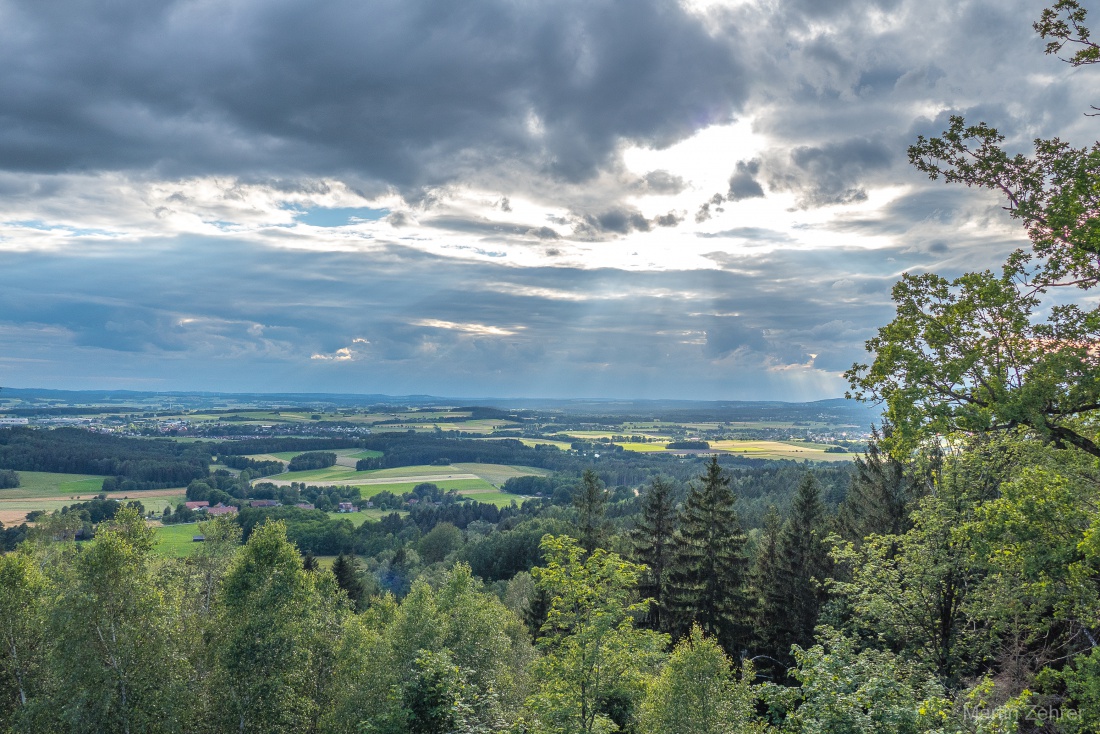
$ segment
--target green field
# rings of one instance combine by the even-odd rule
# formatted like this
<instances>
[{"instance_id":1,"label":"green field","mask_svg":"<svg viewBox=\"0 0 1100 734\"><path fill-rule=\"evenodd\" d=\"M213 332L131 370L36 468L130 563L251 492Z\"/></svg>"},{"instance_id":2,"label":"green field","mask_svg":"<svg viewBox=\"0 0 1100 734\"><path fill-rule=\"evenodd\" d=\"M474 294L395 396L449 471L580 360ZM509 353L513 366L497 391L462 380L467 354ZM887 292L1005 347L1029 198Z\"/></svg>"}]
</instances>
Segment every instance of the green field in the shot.
<instances>
[{"instance_id":1,"label":"green field","mask_svg":"<svg viewBox=\"0 0 1100 734\"><path fill-rule=\"evenodd\" d=\"M518 505L531 498L529 497L513 494L497 490L484 490L480 491L467 491L459 493L477 502L496 505L498 507L505 507L509 506L514 502Z\"/></svg>"},{"instance_id":2,"label":"green field","mask_svg":"<svg viewBox=\"0 0 1100 734\"><path fill-rule=\"evenodd\" d=\"M98 493L101 489L104 478L85 474L72 474L20 471L19 474L21 486L13 489L0 489L0 499L44 498L49 497L68 497Z\"/></svg>"},{"instance_id":3,"label":"green field","mask_svg":"<svg viewBox=\"0 0 1100 734\"><path fill-rule=\"evenodd\" d=\"M193 541L193 536L200 534L199 523L183 523L185 524L167 525L156 528L156 552L164 556L179 557L186 557L195 552L201 544Z\"/></svg>"},{"instance_id":4,"label":"green field","mask_svg":"<svg viewBox=\"0 0 1100 734\"><path fill-rule=\"evenodd\" d=\"M442 480L431 482L444 491L453 490L463 494L473 491L497 491L495 487L481 479L455 479L451 480ZM410 492L421 482L396 482L364 485L351 485L359 487L362 498L368 498L385 491L398 495Z\"/></svg>"},{"instance_id":5,"label":"green field","mask_svg":"<svg viewBox=\"0 0 1100 734\"><path fill-rule=\"evenodd\" d=\"M396 512L401 515L407 514L407 511L386 510L376 509L367 509L350 513L342 513L332 512L326 513L330 518L337 519L345 519L349 520L357 527L367 520L379 520L383 517Z\"/></svg>"},{"instance_id":6,"label":"green field","mask_svg":"<svg viewBox=\"0 0 1100 734\"><path fill-rule=\"evenodd\" d=\"M423 481L435 481L433 477L440 477L440 481L450 481L441 478L450 476L456 479L468 479L472 477L457 477L453 475L471 475L496 486L502 485L508 478L531 475L543 476L549 473L544 470L531 467L473 463L464 463L444 466L419 465L358 472L351 467L335 466L322 469L282 474L275 478L265 478L278 484L284 484L294 481L315 484L338 484L357 485L372 484L382 479L418 478L413 484Z\"/></svg>"}]
</instances>

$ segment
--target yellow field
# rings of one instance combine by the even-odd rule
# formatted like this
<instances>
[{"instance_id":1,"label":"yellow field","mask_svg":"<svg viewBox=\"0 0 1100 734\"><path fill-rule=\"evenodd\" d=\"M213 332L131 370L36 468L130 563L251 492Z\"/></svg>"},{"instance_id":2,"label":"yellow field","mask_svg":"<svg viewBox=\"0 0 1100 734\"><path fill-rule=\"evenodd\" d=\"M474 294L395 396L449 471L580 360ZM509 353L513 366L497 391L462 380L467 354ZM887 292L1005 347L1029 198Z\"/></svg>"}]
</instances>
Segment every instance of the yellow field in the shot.
<instances>
[{"instance_id":1,"label":"yellow field","mask_svg":"<svg viewBox=\"0 0 1100 734\"><path fill-rule=\"evenodd\" d=\"M763 459L784 459L822 461L851 461L856 455L849 453L829 453L825 451L826 445L793 441L789 442L760 440L720 440L709 442L711 449L725 453ZM625 450L648 453L664 452L671 453L679 453L674 449L669 451L664 444L654 443L627 443L619 443Z\"/></svg>"},{"instance_id":2,"label":"yellow field","mask_svg":"<svg viewBox=\"0 0 1100 734\"><path fill-rule=\"evenodd\" d=\"M734 454L740 454L755 458L810 460L817 461L851 461L856 454L846 453L825 453L826 445L796 442L737 440L710 441L711 448L722 450Z\"/></svg>"},{"instance_id":3,"label":"yellow field","mask_svg":"<svg viewBox=\"0 0 1100 734\"><path fill-rule=\"evenodd\" d=\"M625 450L645 453L666 452L666 443L645 443L623 442L616 444L622 446Z\"/></svg>"}]
</instances>

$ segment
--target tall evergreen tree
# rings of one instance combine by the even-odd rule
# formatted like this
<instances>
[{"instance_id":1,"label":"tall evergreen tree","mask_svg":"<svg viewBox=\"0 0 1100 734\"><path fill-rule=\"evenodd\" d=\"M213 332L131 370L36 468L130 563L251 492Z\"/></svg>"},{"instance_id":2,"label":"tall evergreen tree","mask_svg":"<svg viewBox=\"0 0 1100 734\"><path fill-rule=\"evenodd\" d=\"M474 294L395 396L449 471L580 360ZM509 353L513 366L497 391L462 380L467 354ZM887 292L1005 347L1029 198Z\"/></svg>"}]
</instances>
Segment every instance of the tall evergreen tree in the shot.
<instances>
[{"instance_id":1,"label":"tall evergreen tree","mask_svg":"<svg viewBox=\"0 0 1100 734\"><path fill-rule=\"evenodd\" d=\"M581 545L588 554L605 544L609 530L605 518L607 502L607 493L598 475L592 469L586 469L583 474L581 483L574 489L573 502L578 514L578 527Z\"/></svg>"},{"instance_id":2,"label":"tall evergreen tree","mask_svg":"<svg viewBox=\"0 0 1100 734\"><path fill-rule=\"evenodd\" d=\"M793 643L806 648L813 643L813 633L824 598L824 581L832 566L824 540L827 533L827 517L821 498L821 488L813 474L806 473L801 480L788 518L779 537L778 563L773 580L764 589L763 619L771 623L767 637L774 646L776 657L786 660Z\"/></svg>"},{"instance_id":3,"label":"tall evergreen tree","mask_svg":"<svg viewBox=\"0 0 1100 734\"><path fill-rule=\"evenodd\" d=\"M673 630L685 635L694 623L699 624L705 632L716 637L725 649L735 654L748 644L750 637L750 606L746 586L749 569L744 549L746 538L734 507L735 499L729 480L713 457L700 484L692 486L679 519L679 529L675 539L674 559L669 575L669 608Z\"/></svg>"},{"instance_id":4,"label":"tall evergreen tree","mask_svg":"<svg viewBox=\"0 0 1100 734\"><path fill-rule=\"evenodd\" d=\"M364 585L359 575L359 564L355 557L341 553L335 560L332 567L332 571L339 587L346 592L354 608L359 610L362 604L365 591Z\"/></svg>"},{"instance_id":5,"label":"tall evergreen tree","mask_svg":"<svg viewBox=\"0 0 1100 734\"><path fill-rule=\"evenodd\" d=\"M922 494L922 483L909 466L900 461L884 449L883 442L892 434L892 427L888 422L883 425L882 434L874 427L866 454L856 458L855 467L846 498L838 510L837 524L840 535L858 545L866 537L873 534L887 534L896 535L904 533L909 528L908 515L911 503Z\"/></svg>"},{"instance_id":6,"label":"tall evergreen tree","mask_svg":"<svg viewBox=\"0 0 1100 734\"><path fill-rule=\"evenodd\" d=\"M642 498L642 512L631 535L636 559L648 568L640 577L639 590L642 595L653 600L648 609L646 617L647 626L659 630L667 629L667 579L669 567L672 561L676 514L672 483L661 477L656 477Z\"/></svg>"},{"instance_id":7,"label":"tall evergreen tree","mask_svg":"<svg viewBox=\"0 0 1100 734\"><path fill-rule=\"evenodd\" d=\"M777 585L780 562L780 544L782 529L782 521L775 506L771 504L765 516L760 540L757 546L753 567L751 582L753 602L757 613L756 627L758 631L768 630L772 612L768 606L768 590ZM766 639L766 634L759 635Z\"/></svg>"}]
</instances>

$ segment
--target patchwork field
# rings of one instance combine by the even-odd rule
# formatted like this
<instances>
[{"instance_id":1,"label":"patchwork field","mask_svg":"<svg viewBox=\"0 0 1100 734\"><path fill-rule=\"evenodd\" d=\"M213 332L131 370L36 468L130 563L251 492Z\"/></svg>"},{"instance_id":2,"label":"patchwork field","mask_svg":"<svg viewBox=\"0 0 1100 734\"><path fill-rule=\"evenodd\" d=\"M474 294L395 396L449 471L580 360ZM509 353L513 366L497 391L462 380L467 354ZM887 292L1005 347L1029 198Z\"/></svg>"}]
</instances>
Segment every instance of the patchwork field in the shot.
<instances>
[{"instance_id":1,"label":"patchwork field","mask_svg":"<svg viewBox=\"0 0 1100 734\"><path fill-rule=\"evenodd\" d=\"M447 466L434 466L424 465L357 472L352 468L337 465L325 469L287 473L258 480L284 486L294 482L303 482L316 485L343 485L360 487L363 498L368 498L386 490L398 495L410 492L420 483L431 482L446 491L452 490L481 502L507 507L512 501L523 502L524 497L502 492L498 489L509 478L534 475L543 476L550 474L545 470L532 467L473 463L460 463Z\"/></svg>"},{"instance_id":2,"label":"patchwork field","mask_svg":"<svg viewBox=\"0 0 1100 734\"><path fill-rule=\"evenodd\" d=\"M472 479L480 479L491 485L501 486L508 478L531 475L544 476L549 473L545 470L532 467L474 463L461 463L444 466L422 465L356 472L353 467L336 466L315 470L287 473L256 481L269 481L279 485L286 485L292 482L305 482L313 484L369 485L391 483L395 480L414 483Z\"/></svg>"},{"instance_id":3,"label":"patchwork field","mask_svg":"<svg viewBox=\"0 0 1100 734\"><path fill-rule=\"evenodd\" d=\"M36 472L19 472L22 487L0 490L0 521L7 525L18 524L25 521L26 514L34 510L55 511L76 502L90 500L100 494L103 478L89 475ZM175 506L184 500L184 488L167 489L124 493L120 492L108 493L108 498L122 501L133 499L140 501L146 509L162 512L165 506Z\"/></svg>"}]
</instances>

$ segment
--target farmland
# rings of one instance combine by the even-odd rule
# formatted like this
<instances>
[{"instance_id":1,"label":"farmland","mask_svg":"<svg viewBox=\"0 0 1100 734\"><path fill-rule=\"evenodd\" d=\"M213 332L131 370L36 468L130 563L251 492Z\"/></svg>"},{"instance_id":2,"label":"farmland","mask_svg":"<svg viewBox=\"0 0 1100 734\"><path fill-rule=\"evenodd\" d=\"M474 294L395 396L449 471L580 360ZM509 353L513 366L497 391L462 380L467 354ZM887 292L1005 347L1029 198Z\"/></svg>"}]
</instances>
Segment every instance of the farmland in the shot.
<instances>
[{"instance_id":1,"label":"farmland","mask_svg":"<svg viewBox=\"0 0 1100 734\"><path fill-rule=\"evenodd\" d=\"M21 523L29 512L37 510L46 511L55 511L74 503L92 499L100 494L103 478L87 475L20 471L21 487L0 490L0 522L9 525ZM107 493L107 499L140 501L147 510L162 512L165 506L174 506L183 500L184 489L173 489Z\"/></svg>"},{"instance_id":2,"label":"farmland","mask_svg":"<svg viewBox=\"0 0 1100 734\"><path fill-rule=\"evenodd\" d=\"M318 485L342 485L359 487L363 497L368 498L384 491L399 495L410 492L418 484L428 482L435 484L445 491L454 491L477 501L503 506L524 499L498 490L508 479L521 476L547 476L549 471L532 467L469 463L461 463L445 466L422 465L356 472L353 468L338 465L318 470L287 473L259 480L283 486L296 482Z\"/></svg>"},{"instance_id":3,"label":"farmland","mask_svg":"<svg viewBox=\"0 0 1100 734\"><path fill-rule=\"evenodd\" d=\"M709 440L710 452L737 455L749 458L806 460L817 461L851 461L856 454L826 452L830 445L795 441L739 440ZM669 449L665 443L615 442L625 450L644 453L686 453L682 450Z\"/></svg>"}]
</instances>

